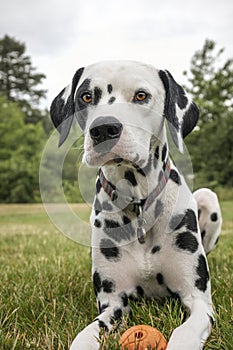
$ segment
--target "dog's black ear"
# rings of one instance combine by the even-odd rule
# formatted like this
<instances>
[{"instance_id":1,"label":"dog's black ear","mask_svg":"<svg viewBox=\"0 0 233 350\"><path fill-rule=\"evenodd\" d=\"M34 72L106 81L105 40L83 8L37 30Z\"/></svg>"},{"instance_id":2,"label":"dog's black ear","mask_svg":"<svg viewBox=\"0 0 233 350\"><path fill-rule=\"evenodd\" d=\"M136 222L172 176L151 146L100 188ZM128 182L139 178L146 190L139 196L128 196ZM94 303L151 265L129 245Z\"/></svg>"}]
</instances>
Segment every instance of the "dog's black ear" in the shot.
<instances>
[{"instance_id":1,"label":"dog's black ear","mask_svg":"<svg viewBox=\"0 0 233 350\"><path fill-rule=\"evenodd\" d=\"M72 83L61 91L58 96L54 99L51 105L50 112L51 118L54 125L60 133L59 147L64 143L69 133L72 123L74 115L75 110L74 105L74 96L77 85L79 81L84 70L84 68L80 68L75 74L73 78Z\"/></svg>"},{"instance_id":2,"label":"dog's black ear","mask_svg":"<svg viewBox=\"0 0 233 350\"><path fill-rule=\"evenodd\" d=\"M171 74L167 71L160 70L159 73L160 79L162 80L165 90L164 115L168 122L169 127L172 138L175 144L183 154L183 140L193 129L196 125L199 117L199 111L196 105L187 95L185 91L173 78Z\"/></svg>"}]
</instances>

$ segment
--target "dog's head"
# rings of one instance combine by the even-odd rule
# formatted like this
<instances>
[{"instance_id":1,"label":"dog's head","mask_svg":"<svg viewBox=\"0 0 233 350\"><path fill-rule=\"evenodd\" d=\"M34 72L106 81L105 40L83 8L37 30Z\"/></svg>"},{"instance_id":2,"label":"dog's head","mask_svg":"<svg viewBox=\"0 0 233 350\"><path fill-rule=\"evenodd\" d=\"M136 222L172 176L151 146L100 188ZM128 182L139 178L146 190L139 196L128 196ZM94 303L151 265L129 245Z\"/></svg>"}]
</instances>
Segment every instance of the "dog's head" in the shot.
<instances>
[{"instance_id":1,"label":"dog's head","mask_svg":"<svg viewBox=\"0 0 233 350\"><path fill-rule=\"evenodd\" d=\"M177 84L169 72L156 69L152 66L132 61L110 61L95 64L78 70L73 77L72 83L61 92L54 100L51 107L51 115L53 123L60 133L59 145L63 144L68 135L75 115L79 125L85 136L83 161L90 165L102 165L107 162L120 159L136 163L141 166L146 165L152 136L161 142L166 142L166 134L163 122L166 118L174 142L181 152L183 151L183 138L192 131L198 121L198 110L195 104L190 100L182 87Z\"/></svg>"}]
</instances>

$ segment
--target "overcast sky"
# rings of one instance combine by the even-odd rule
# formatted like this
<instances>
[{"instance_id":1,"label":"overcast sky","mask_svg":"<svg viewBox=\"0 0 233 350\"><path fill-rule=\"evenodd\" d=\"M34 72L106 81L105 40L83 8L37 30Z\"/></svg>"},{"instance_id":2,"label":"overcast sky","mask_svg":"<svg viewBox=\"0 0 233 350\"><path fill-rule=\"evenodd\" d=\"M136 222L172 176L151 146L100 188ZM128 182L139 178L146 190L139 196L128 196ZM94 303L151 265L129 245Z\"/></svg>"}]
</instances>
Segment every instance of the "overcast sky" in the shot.
<instances>
[{"instance_id":1,"label":"overcast sky","mask_svg":"<svg viewBox=\"0 0 233 350\"><path fill-rule=\"evenodd\" d=\"M49 106L52 100L64 87L70 83L74 73L78 68L100 60L115 59L131 59L151 63L159 68L167 68L181 84L185 80L181 72L189 68L190 60L194 52L202 47L206 38L215 40L220 47L226 47L225 57L233 57L233 0L104 0L4 0L0 0L0 38L5 34L13 36L18 40L25 42L27 49L27 53L31 56L33 64L39 72L44 73L47 78L43 85L48 91L48 97L44 105Z\"/></svg>"}]
</instances>

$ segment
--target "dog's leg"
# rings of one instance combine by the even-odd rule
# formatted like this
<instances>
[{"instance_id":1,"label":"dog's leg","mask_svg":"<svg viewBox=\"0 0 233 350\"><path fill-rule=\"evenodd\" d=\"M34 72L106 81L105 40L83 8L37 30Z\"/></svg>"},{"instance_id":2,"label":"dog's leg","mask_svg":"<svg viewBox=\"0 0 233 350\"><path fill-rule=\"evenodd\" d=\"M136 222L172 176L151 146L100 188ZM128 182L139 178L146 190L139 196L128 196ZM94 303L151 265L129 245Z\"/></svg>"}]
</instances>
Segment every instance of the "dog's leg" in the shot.
<instances>
[{"instance_id":1,"label":"dog's leg","mask_svg":"<svg viewBox=\"0 0 233 350\"><path fill-rule=\"evenodd\" d=\"M106 331L104 332L109 333L112 329L121 319L123 315L129 312L129 308L122 306L122 303L117 303L113 306L106 307L102 313L89 325L82 331L77 335L72 344L70 350L98 350L100 347L100 336L101 330Z\"/></svg>"},{"instance_id":2,"label":"dog's leg","mask_svg":"<svg viewBox=\"0 0 233 350\"><path fill-rule=\"evenodd\" d=\"M173 331L172 335L167 346L167 350L201 350L203 347L206 340L210 334L213 322L213 314L211 304L204 300L200 298L193 299L195 300L184 302L184 303L190 310L191 314L187 321Z\"/></svg>"},{"instance_id":3,"label":"dog's leg","mask_svg":"<svg viewBox=\"0 0 233 350\"><path fill-rule=\"evenodd\" d=\"M202 239L202 243L206 254L209 254L216 245L221 231L222 223L222 218L221 211L217 195L214 192L207 188L201 188L194 192L193 195L197 202L198 206L198 212L199 224L201 232Z\"/></svg>"},{"instance_id":4,"label":"dog's leg","mask_svg":"<svg viewBox=\"0 0 233 350\"><path fill-rule=\"evenodd\" d=\"M85 329L78 334L72 343L70 350L95 350L99 349L99 341L98 343L99 335L99 325L97 320L92 323L88 325Z\"/></svg>"}]
</instances>

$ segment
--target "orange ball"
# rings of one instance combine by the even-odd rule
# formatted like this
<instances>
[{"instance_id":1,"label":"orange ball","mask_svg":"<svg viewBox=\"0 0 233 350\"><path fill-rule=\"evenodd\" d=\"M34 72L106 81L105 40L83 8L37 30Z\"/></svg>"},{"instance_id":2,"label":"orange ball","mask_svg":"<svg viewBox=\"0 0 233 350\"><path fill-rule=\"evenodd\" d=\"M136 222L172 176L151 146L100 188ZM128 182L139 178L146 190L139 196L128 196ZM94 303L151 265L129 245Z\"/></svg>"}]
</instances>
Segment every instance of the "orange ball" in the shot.
<instances>
[{"instance_id":1,"label":"orange ball","mask_svg":"<svg viewBox=\"0 0 233 350\"><path fill-rule=\"evenodd\" d=\"M137 325L130 328L123 333L120 339L120 342L121 350L147 350L149 345L150 345L152 350L165 350L167 346L167 344L166 340L162 334L157 329L147 325Z\"/></svg>"}]
</instances>

